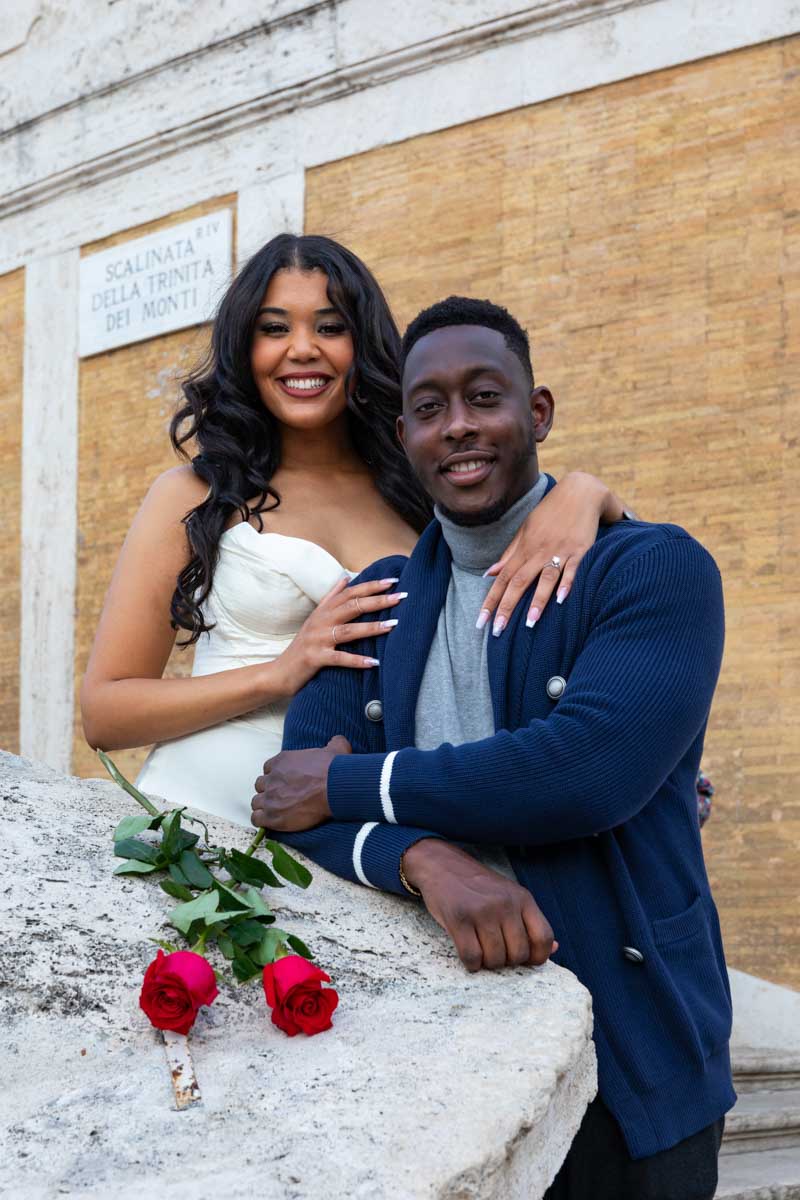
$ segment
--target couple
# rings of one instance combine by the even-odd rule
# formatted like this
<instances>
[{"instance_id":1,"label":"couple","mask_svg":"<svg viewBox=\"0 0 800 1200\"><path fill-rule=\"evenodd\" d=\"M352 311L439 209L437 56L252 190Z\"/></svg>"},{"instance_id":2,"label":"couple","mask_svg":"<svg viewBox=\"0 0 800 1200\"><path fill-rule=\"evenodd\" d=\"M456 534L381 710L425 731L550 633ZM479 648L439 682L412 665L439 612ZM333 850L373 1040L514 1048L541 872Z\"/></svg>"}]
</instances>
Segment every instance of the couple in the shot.
<instances>
[{"instance_id":1,"label":"couple","mask_svg":"<svg viewBox=\"0 0 800 1200\"><path fill-rule=\"evenodd\" d=\"M270 762L253 817L337 873L392 891L419 891L470 967L543 960L550 951L588 985L594 1000L601 1090L550 1193L554 1196L700 1197L713 1194L722 1113L733 1103L727 1050L730 1010L716 917L702 864L693 781L720 653L721 606L717 573L702 549L678 529L620 523L604 528L581 568L568 603L544 608L560 563L541 576L532 600L516 604L551 553L574 567L595 536L597 484L582 477L580 500L538 473L535 445L550 429L552 398L533 386L526 336L509 315L484 303L449 301L420 316L405 336L402 433L408 459L440 512L407 560L430 510L394 441L399 346L380 290L357 259L323 239L274 239L233 284L215 324L211 363L189 383L184 413L201 448L193 467L161 477L138 514L118 564L84 686L84 717L90 741L109 749L162 738L139 780L147 790L241 819L258 759L279 749L284 708L295 693L283 754ZM199 644L192 680L160 679L177 625ZM449 840L506 847L519 884L484 866ZM482 573L510 546L519 579L490 588ZM338 582L311 612L324 580L381 558L350 590ZM271 531L256 531L266 510Z\"/></svg>"},{"instance_id":2,"label":"couple","mask_svg":"<svg viewBox=\"0 0 800 1200\"><path fill-rule=\"evenodd\" d=\"M80 693L84 730L91 745L108 751L157 743L137 782L146 790L248 824L252 784L266 757L280 750L285 713L291 699L320 668L337 664L357 672L372 669L368 656L352 653L351 643L365 632L348 621L349 603L342 589L352 576L386 555L409 555L433 511L396 438L395 425L401 409L399 378L400 336L382 291L371 273L351 251L324 237L279 235L259 250L230 284L214 322L209 359L184 383L184 401L169 430L176 451L192 445L192 465L174 467L155 480L133 521L115 569ZM489 621L498 634L534 578L540 579L526 617L535 623L558 585L558 600L564 601L581 558L594 541L599 521L617 521L624 515L621 503L599 480L577 471L563 480L497 553L505 564L493 587L464 619L470 627ZM404 606L392 583L376 581L360 588L361 611L385 615L379 634L389 641ZM183 645L196 645L192 678L162 678L178 630Z\"/></svg>"}]
</instances>

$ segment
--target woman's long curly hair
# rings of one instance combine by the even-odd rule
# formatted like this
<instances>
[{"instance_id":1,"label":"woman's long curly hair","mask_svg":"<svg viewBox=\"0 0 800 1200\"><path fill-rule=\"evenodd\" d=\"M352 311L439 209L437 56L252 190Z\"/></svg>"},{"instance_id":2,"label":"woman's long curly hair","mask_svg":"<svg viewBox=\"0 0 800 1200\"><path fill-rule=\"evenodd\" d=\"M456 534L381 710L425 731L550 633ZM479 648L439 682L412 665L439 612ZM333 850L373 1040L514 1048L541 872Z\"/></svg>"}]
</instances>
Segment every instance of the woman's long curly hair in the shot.
<instances>
[{"instance_id":1,"label":"woman's long curly hair","mask_svg":"<svg viewBox=\"0 0 800 1200\"><path fill-rule=\"evenodd\" d=\"M189 632L180 645L190 645L211 628L203 619L202 608L212 587L220 539L235 511L263 528L261 514L277 507L281 498L271 482L281 460L280 426L260 398L251 370L251 345L259 309L272 276L281 269L319 270L327 276L327 295L351 332L355 358L345 383L348 402L347 418L352 444L372 473L381 496L418 532L431 519L431 506L412 473L396 437L395 424L401 409L399 370L400 337L385 298L374 276L354 254L328 237L281 235L274 237L249 260L227 290L214 321L209 352L204 362L182 382L184 400L171 420L169 437L178 454L188 459L184 445L194 438L198 451L190 461L195 472L209 487L207 498L184 517L192 558L180 573L171 603L172 626Z\"/></svg>"}]
</instances>

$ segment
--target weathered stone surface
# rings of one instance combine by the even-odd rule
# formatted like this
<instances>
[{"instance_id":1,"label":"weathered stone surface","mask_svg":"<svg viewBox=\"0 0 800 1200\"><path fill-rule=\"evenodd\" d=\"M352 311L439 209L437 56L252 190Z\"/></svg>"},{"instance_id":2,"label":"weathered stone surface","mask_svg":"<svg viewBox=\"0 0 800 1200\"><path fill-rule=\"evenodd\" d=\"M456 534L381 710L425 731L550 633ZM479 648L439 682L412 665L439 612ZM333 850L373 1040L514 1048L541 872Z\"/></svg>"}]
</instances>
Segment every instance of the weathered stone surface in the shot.
<instances>
[{"instance_id":1,"label":"weathered stone surface","mask_svg":"<svg viewBox=\"0 0 800 1200\"><path fill-rule=\"evenodd\" d=\"M2 1059L0 1193L28 1200L66 1195L129 1198L160 1194L177 1200L205 1198L363 1197L532 1198L541 1196L561 1162L596 1086L589 996L571 974L555 966L468 976L442 933L420 906L342 882L319 870L308 893L288 887L280 895L281 924L306 936L341 994L334 1030L314 1038L287 1038L271 1025L259 984L225 987L212 1009L203 1009L190 1038L204 1103L176 1112L160 1039L137 1007L141 974L154 952L147 935L169 936L163 920L171 902L151 880L112 878L111 830L134 804L110 783L72 779L0 752L4 858L0 928L0 1055ZM218 842L245 847L247 831L215 821L210 832Z\"/></svg>"},{"instance_id":2,"label":"weathered stone surface","mask_svg":"<svg viewBox=\"0 0 800 1200\"><path fill-rule=\"evenodd\" d=\"M729 969L734 1016L734 1024L731 1041L731 1054L734 1070L738 1077L757 1076L761 1073L774 1075L792 1073L800 1077L800 993L737 970Z\"/></svg>"}]
</instances>

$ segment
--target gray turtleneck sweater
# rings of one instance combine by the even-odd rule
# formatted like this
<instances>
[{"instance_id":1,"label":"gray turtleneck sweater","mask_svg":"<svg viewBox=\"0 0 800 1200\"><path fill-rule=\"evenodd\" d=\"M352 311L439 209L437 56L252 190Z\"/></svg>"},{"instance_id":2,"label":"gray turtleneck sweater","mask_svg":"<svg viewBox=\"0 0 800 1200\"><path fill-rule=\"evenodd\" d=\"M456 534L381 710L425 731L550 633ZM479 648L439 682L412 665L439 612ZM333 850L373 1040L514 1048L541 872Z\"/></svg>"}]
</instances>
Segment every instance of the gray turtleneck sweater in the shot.
<instances>
[{"instance_id":1,"label":"gray turtleneck sweater","mask_svg":"<svg viewBox=\"0 0 800 1200\"><path fill-rule=\"evenodd\" d=\"M543 497L547 489L547 476L541 473L534 487L517 501L498 521L488 525L467 527L454 524L436 508L435 512L452 555L451 579L421 683L415 714L415 746L423 750L434 749L446 742L456 745L493 736L495 729L487 665L488 637L492 636L490 623L482 630L476 629L476 621L483 601L493 581L484 577L485 570L499 559L528 515Z\"/></svg>"}]
</instances>

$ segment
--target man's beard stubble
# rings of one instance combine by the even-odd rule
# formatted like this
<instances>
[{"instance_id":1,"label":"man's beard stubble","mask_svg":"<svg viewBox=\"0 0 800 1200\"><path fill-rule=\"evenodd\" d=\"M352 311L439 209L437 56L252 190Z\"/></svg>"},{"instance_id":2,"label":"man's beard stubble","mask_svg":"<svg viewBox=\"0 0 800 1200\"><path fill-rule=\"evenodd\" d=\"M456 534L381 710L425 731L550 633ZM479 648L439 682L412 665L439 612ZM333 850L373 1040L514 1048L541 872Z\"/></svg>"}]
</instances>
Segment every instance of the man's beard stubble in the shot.
<instances>
[{"instance_id":1,"label":"man's beard stubble","mask_svg":"<svg viewBox=\"0 0 800 1200\"><path fill-rule=\"evenodd\" d=\"M529 490L535 485L538 475L538 469L535 477L530 486L517 495L509 494L485 509L476 512L466 513L451 510L439 503L438 507L440 512L455 525L463 527L478 527L488 525L497 521ZM530 438L525 451L519 454L516 465L521 471L530 465L531 456L535 459L536 447L535 437L531 426Z\"/></svg>"},{"instance_id":2,"label":"man's beard stubble","mask_svg":"<svg viewBox=\"0 0 800 1200\"><path fill-rule=\"evenodd\" d=\"M463 527L477 527L491 524L499 520L515 502L506 497L487 508L478 512L466 513L451 510L441 505L437 505L441 514L455 525Z\"/></svg>"}]
</instances>

